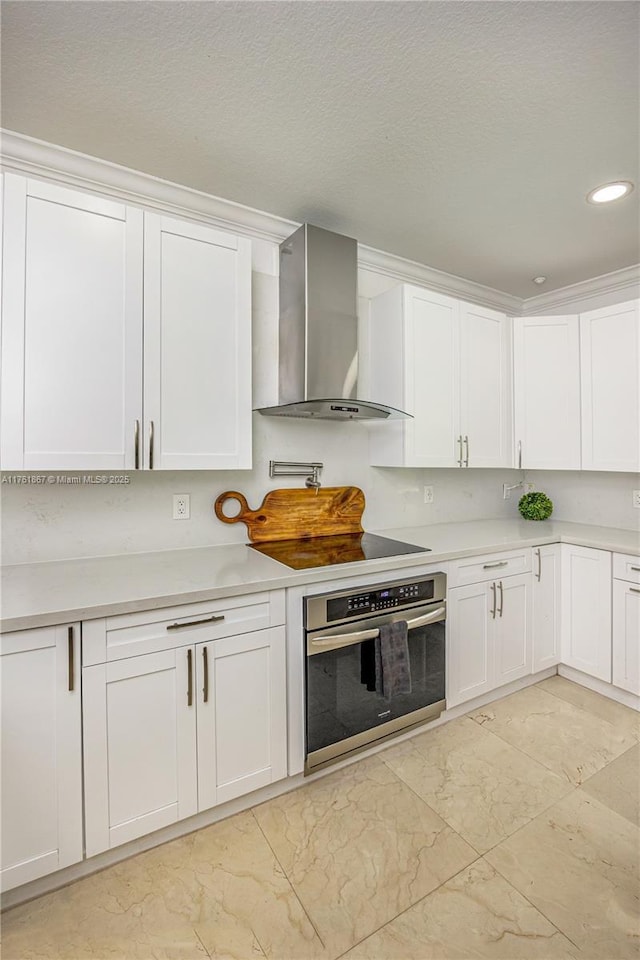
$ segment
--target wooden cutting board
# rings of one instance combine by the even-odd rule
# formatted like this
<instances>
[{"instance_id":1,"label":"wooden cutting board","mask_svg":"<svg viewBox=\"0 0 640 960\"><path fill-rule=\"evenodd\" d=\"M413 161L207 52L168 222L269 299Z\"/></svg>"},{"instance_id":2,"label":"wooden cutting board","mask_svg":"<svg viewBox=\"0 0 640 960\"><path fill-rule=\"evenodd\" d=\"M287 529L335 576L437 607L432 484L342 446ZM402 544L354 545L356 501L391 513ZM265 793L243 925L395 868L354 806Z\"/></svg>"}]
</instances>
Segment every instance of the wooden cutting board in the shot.
<instances>
[{"instance_id":1,"label":"wooden cutting board","mask_svg":"<svg viewBox=\"0 0 640 960\"><path fill-rule=\"evenodd\" d=\"M343 487L312 489L276 489L267 493L258 509L251 510L243 494L233 491L224 492L215 501L215 515L224 523L245 522L251 542L259 542L329 536L363 532L361 521L365 506L365 498L361 489L350 486ZM240 512L233 516L225 516L221 508L229 499L240 502Z\"/></svg>"}]
</instances>

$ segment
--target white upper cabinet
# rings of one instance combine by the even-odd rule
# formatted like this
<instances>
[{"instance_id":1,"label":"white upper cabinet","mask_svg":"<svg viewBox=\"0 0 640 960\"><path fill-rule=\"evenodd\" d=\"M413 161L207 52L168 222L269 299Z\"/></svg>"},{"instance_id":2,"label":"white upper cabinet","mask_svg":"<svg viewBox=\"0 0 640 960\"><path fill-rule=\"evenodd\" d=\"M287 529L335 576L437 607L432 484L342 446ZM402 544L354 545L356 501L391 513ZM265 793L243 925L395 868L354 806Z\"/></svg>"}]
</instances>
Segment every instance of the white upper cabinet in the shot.
<instances>
[{"instance_id":1,"label":"white upper cabinet","mask_svg":"<svg viewBox=\"0 0 640 960\"><path fill-rule=\"evenodd\" d=\"M251 260L250 241L193 224L154 214L145 214L144 328L145 360L144 368L145 466L155 469L226 469L251 466L251 335L250 290Z\"/></svg>"},{"instance_id":2,"label":"white upper cabinet","mask_svg":"<svg viewBox=\"0 0 640 960\"><path fill-rule=\"evenodd\" d=\"M3 287L1 394L1 460L3 469L122 469L135 467L135 432L142 415L142 306L143 214L120 203L7 173L4 184Z\"/></svg>"},{"instance_id":3,"label":"white upper cabinet","mask_svg":"<svg viewBox=\"0 0 640 960\"><path fill-rule=\"evenodd\" d=\"M591 470L637 472L640 468L640 301L632 301L619 305L580 314L580 334L582 381L582 468Z\"/></svg>"},{"instance_id":4,"label":"white upper cabinet","mask_svg":"<svg viewBox=\"0 0 640 960\"><path fill-rule=\"evenodd\" d=\"M370 393L376 400L412 413L412 419L371 426L371 461L373 465L423 467L511 466L511 435L510 321L503 314L470 305L411 285L401 285L372 300L370 318Z\"/></svg>"},{"instance_id":5,"label":"white upper cabinet","mask_svg":"<svg viewBox=\"0 0 640 960\"><path fill-rule=\"evenodd\" d=\"M512 427L511 320L497 311L460 303L460 432L463 438L464 467L503 467L512 465Z\"/></svg>"},{"instance_id":6,"label":"white upper cabinet","mask_svg":"<svg viewBox=\"0 0 640 960\"><path fill-rule=\"evenodd\" d=\"M514 383L515 457L516 465L528 469L581 469L580 386L580 354L579 323L577 315L567 316L514 318Z\"/></svg>"},{"instance_id":7,"label":"white upper cabinet","mask_svg":"<svg viewBox=\"0 0 640 960\"><path fill-rule=\"evenodd\" d=\"M48 470L169 469L223 469L251 467L251 241L201 226L134 209L114 201L7 173L4 184L1 427L2 469Z\"/></svg>"}]
</instances>

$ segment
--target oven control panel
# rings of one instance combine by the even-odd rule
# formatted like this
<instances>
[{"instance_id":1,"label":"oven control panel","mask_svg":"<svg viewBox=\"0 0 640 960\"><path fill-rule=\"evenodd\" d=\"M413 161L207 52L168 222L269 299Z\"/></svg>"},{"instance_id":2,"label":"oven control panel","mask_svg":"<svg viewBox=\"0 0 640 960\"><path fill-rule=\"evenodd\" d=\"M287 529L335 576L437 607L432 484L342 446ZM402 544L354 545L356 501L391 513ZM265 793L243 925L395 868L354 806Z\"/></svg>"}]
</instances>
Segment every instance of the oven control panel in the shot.
<instances>
[{"instance_id":1,"label":"oven control panel","mask_svg":"<svg viewBox=\"0 0 640 960\"><path fill-rule=\"evenodd\" d=\"M341 596L333 598L327 598L326 605L326 618L328 623L338 620L401 608L408 605L412 605L420 601L426 601L434 599L434 583L433 579L428 579L396 585L392 587L382 587L378 589L370 589L365 592Z\"/></svg>"}]
</instances>

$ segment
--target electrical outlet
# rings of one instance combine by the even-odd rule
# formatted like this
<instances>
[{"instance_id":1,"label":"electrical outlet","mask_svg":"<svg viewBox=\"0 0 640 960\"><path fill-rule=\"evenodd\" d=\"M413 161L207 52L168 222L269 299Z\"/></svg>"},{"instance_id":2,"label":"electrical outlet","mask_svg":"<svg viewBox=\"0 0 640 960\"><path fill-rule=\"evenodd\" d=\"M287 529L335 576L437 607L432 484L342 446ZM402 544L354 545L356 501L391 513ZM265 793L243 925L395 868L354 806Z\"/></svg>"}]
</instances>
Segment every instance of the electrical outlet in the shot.
<instances>
[{"instance_id":1,"label":"electrical outlet","mask_svg":"<svg viewBox=\"0 0 640 960\"><path fill-rule=\"evenodd\" d=\"M173 519L190 519L190 494L177 494L173 496Z\"/></svg>"},{"instance_id":2,"label":"electrical outlet","mask_svg":"<svg viewBox=\"0 0 640 960\"><path fill-rule=\"evenodd\" d=\"M424 486L424 503L430 504L434 502L434 490L433 486L429 485L430 486Z\"/></svg>"},{"instance_id":3,"label":"electrical outlet","mask_svg":"<svg viewBox=\"0 0 640 960\"><path fill-rule=\"evenodd\" d=\"M640 490L633 490L633 506L636 508L640 508Z\"/></svg>"}]
</instances>

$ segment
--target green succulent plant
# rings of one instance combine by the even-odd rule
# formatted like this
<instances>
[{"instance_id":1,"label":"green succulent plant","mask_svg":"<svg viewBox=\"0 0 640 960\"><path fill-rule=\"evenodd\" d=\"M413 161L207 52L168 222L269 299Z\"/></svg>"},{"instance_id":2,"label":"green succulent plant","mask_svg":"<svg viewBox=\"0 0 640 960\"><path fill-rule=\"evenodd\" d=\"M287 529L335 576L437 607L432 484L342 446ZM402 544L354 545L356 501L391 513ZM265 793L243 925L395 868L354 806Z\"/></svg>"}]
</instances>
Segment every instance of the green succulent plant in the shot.
<instances>
[{"instance_id":1,"label":"green succulent plant","mask_svg":"<svg viewBox=\"0 0 640 960\"><path fill-rule=\"evenodd\" d=\"M530 492L523 495L518 502L518 508L520 513L525 519L532 520L542 520L546 519L552 514L553 508L553 503L547 495L541 492Z\"/></svg>"}]
</instances>

